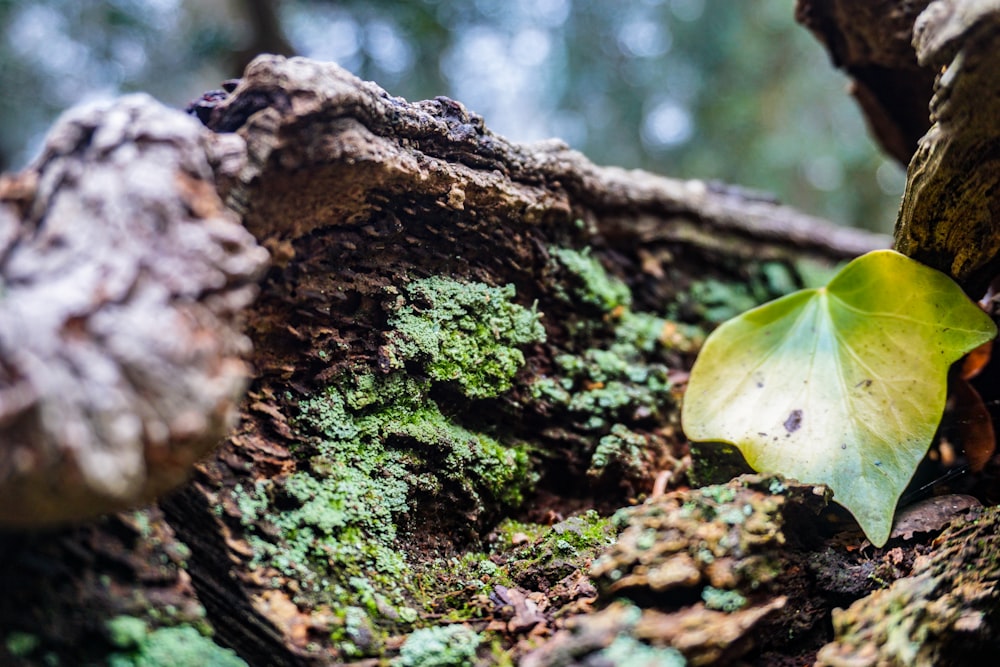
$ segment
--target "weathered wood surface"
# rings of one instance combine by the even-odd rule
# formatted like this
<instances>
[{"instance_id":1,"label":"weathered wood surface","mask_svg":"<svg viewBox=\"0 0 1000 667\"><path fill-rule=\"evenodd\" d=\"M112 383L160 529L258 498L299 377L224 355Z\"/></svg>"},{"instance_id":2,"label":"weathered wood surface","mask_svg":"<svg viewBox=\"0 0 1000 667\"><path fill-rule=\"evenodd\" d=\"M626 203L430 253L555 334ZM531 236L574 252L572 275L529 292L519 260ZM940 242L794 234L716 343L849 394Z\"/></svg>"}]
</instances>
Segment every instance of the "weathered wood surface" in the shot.
<instances>
[{"instance_id":1,"label":"weathered wood surface","mask_svg":"<svg viewBox=\"0 0 1000 667\"><path fill-rule=\"evenodd\" d=\"M825 667L937 665L961 665L988 664L995 658L998 643L1000 600L995 590L1000 577L1000 565L996 557L1000 542L997 507L975 511L952 524L913 565L911 574L833 614L835 640L819 651L817 665Z\"/></svg>"},{"instance_id":2,"label":"weathered wood surface","mask_svg":"<svg viewBox=\"0 0 1000 667\"><path fill-rule=\"evenodd\" d=\"M114 224L151 215L167 230L203 212L183 190L173 203L129 194L150 173L165 187L177 182L177 160L193 151L203 180L211 163L218 193L273 256L257 302L244 312L255 379L241 408L242 423L182 490L155 507L31 537L11 531L0 540L5 590L0 616L18 660L29 665L49 654L85 661L125 649L107 622L122 615L143 618L150 626L207 623L217 638L255 666L340 661L397 649L408 623L363 610L359 636L330 597L330 590L350 591L364 571L325 570L331 588L315 592L260 553L289 539L274 526L303 509L293 486L311 476L334 489L339 482L323 466L320 435L302 424L305 405L325 390L366 376L379 384L414 373L417 396L438 420L430 431L389 424L377 445L409 466L406 504L378 514L393 534L377 535L360 523L361 538L402 555L406 578L427 575L421 564L439 555L483 550L492 527L528 493L551 512L588 505L610 509L651 488L655 474L675 467L684 454L668 383L655 384L668 377L681 379L697 342L689 336L712 321L731 296L749 304L800 286L806 266L830 266L888 240L831 226L740 190L596 166L556 142L521 147L491 133L478 117L448 99L409 104L328 64L268 57L256 60L232 95L209 111L208 126L184 142L162 139L174 116L147 100L123 102L133 122L101 151L81 145L92 161L110 154L127 190L95 188L90 196ZM415 285L438 276L470 285L470 293L510 284L515 287L487 298L513 299L492 321L534 318L545 328L527 330L536 342L484 353L480 386L444 374L393 325L430 306ZM246 281L260 268L259 255L238 236L221 249L252 253L231 275ZM596 350L611 346L622 367L602 382L594 378ZM150 271L170 269L165 282L198 276L196 268L173 268L168 255L143 260ZM532 397L533 381L544 374L570 388L557 399ZM87 121L95 136L110 136L103 123L121 123L122 107L112 106ZM55 161L41 161L11 183L44 182ZM457 442L476 443L466 468L449 471ZM603 383L622 388L620 407L601 406ZM138 248L163 254L167 242L134 234ZM624 331L638 321L655 327L624 347ZM156 324L158 333L188 350L183 331ZM155 167L143 162L146 140L162 151ZM232 283L222 265L210 287L218 291ZM77 181L66 179L53 196L74 197ZM190 229L196 239L217 230L210 221ZM218 303L230 318L241 304L231 298ZM607 453L607 442L631 443L625 451ZM172 612L151 618L150 601ZM191 370L221 368L208 358ZM69 615L73 607L91 610L85 618ZM508 452L491 461L486 451ZM10 227L24 235L19 218Z\"/></svg>"},{"instance_id":3,"label":"weathered wood surface","mask_svg":"<svg viewBox=\"0 0 1000 667\"><path fill-rule=\"evenodd\" d=\"M908 168L907 184L895 228L895 249L954 277L972 297L979 298L1000 270L1000 239L996 190L1000 177L996 146L1000 128L996 106L1000 90L1000 55L1000 5L993 0L917 2L841 0L828 2L798 1L797 19L812 30L830 52L833 63L852 77L853 90L876 136L886 150Z\"/></svg>"},{"instance_id":4,"label":"weathered wood surface","mask_svg":"<svg viewBox=\"0 0 1000 667\"><path fill-rule=\"evenodd\" d=\"M238 314L254 297L268 257L219 199L203 145L210 138L197 123L140 95L113 104L80 108L64 117L49 136L44 153L21 175L0 179L0 443L0 523L30 525L92 517L101 513L149 501L184 481L194 463L212 450L234 423L248 373L244 360L250 341L239 331Z\"/></svg>"},{"instance_id":5,"label":"weathered wood surface","mask_svg":"<svg viewBox=\"0 0 1000 667\"><path fill-rule=\"evenodd\" d=\"M896 249L952 276L972 295L978 298L1000 271L1000 164L1000 116L997 112L1000 93L1000 1L961 2L937 0L919 18L914 28L914 44L920 64L939 72L930 108L933 125L923 138L909 166L905 193L895 229Z\"/></svg>"}]
</instances>

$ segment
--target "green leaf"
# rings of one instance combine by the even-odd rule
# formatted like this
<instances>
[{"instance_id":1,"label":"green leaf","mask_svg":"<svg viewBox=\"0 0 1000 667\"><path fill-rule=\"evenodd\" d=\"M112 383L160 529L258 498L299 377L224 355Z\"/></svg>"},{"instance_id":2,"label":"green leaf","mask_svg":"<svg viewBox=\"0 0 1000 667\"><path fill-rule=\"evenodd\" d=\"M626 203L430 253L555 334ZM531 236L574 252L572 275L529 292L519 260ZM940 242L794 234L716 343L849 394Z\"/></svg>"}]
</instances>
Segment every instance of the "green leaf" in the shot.
<instances>
[{"instance_id":1,"label":"green leaf","mask_svg":"<svg viewBox=\"0 0 1000 667\"><path fill-rule=\"evenodd\" d=\"M849 263L825 288L800 291L747 312L723 324L710 335L693 367L685 397L682 416L683 429L691 440L725 442L737 446L755 471L780 473L807 483L824 483L834 491L834 499L852 513L872 543L881 546L889 537L896 502L929 447L945 407L948 367L968 351L996 336L996 326L946 275L889 250L869 253Z\"/></svg>"}]
</instances>

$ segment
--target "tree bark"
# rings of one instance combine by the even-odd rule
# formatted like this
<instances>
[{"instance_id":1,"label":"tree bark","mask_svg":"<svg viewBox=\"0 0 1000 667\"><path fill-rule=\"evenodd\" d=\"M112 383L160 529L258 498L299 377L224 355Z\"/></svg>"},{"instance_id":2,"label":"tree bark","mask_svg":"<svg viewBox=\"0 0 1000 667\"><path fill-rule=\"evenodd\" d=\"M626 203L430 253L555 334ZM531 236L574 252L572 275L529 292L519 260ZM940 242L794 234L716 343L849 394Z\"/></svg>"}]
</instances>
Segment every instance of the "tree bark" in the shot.
<instances>
[{"instance_id":1,"label":"tree bark","mask_svg":"<svg viewBox=\"0 0 1000 667\"><path fill-rule=\"evenodd\" d=\"M980 298L1000 269L1000 236L995 232L997 216L994 190L1000 178L994 149L1000 126L994 109L998 83L993 73L998 65L997 37L1000 6L994 0L917 2L861 2L842 0L830 3L799 0L796 11L797 19L812 30L830 51L832 61L852 78L853 91L877 139L889 153L908 166L907 186L896 223L895 249L952 276L973 298Z\"/></svg>"}]
</instances>

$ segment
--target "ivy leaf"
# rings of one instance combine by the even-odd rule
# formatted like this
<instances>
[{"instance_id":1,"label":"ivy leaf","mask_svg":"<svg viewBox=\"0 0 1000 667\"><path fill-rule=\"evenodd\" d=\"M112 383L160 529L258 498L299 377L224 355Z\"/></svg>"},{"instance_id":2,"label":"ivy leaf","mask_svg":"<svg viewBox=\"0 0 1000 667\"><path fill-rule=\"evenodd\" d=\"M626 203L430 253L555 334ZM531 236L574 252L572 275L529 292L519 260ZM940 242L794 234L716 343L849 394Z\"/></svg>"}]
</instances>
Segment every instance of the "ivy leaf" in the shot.
<instances>
[{"instance_id":1,"label":"ivy leaf","mask_svg":"<svg viewBox=\"0 0 1000 667\"><path fill-rule=\"evenodd\" d=\"M891 250L871 252L851 262L824 288L799 291L752 310L723 324L709 336L691 372L682 413L684 431L691 440L725 442L737 446L755 471L780 473L806 483L826 483L834 492L834 499L852 513L872 543L881 546L890 534L895 504L928 449L944 410L949 365L996 334L996 326L947 276Z\"/></svg>"}]
</instances>

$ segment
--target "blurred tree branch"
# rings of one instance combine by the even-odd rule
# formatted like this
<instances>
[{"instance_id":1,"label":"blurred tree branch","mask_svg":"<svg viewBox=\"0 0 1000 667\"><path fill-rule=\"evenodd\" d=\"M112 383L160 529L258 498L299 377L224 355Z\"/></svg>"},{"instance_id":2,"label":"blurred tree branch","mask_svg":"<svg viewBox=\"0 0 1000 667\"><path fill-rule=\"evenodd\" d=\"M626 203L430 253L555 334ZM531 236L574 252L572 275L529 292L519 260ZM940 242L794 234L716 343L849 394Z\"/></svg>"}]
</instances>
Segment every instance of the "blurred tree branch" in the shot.
<instances>
[{"instance_id":1,"label":"blurred tree branch","mask_svg":"<svg viewBox=\"0 0 1000 667\"><path fill-rule=\"evenodd\" d=\"M290 56L296 55L296 51L288 39L279 16L281 0L239 0L239 4L250 26L250 37L248 43L232 55L230 68L234 76L242 72L253 58L262 53Z\"/></svg>"},{"instance_id":2,"label":"blurred tree branch","mask_svg":"<svg viewBox=\"0 0 1000 667\"><path fill-rule=\"evenodd\" d=\"M851 92L857 100L869 123L872 133L886 151L904 166L916 150L917 142L930 126L927 108L932 93L935 71L919 63L912 46L912 28L914 21L930 0L900 2L896 0L797 0L796 19L812 31L828 50L834 65L844 70L852 79Z\"/></svg>"}]
</instances>

